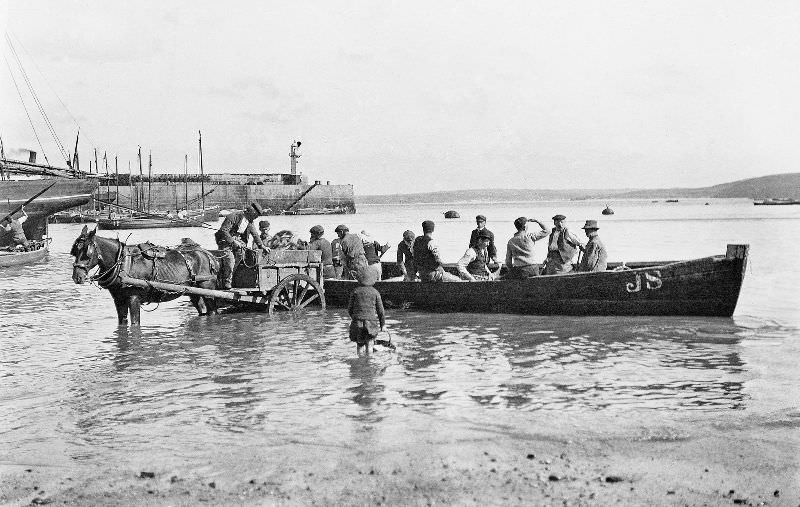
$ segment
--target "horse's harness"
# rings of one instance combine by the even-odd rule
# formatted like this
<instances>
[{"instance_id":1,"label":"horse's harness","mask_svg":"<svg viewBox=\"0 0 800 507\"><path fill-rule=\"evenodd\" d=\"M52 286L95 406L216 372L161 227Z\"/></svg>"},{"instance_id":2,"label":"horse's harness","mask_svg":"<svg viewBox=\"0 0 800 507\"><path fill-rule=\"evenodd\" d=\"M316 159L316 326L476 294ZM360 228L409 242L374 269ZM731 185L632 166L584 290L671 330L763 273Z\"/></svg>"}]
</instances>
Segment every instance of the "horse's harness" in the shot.
<instances>
[{"instance_id":1,"label":"horse's harness","mask_svg":"<svg viewBox=\"0 0 800 507\"><path fill-rule=\"evenodd\" d=\"M172 249L157 246L150 243L144 243L131 247L119 241L119 248L113 265L104 271L90 277L90 281L96 281L99 286L105 289L109 289L116 284L122 285L120 280L122 273L128 272L137 253L141 257L152 261L152 268L149 280L180 284L188 283L195 285L205 280L199 280L195 271L190 261L185 254L189 251L202 252L208 258L210 270L214 273L215 259L213 255L201 248L193 248L193 246L179 247ZM183 260L189 274L189 280L183 281L157 280L157 260L165 258L168 250L176 251ZM88 274L91 255L88 260L83 262L76 260L72 267L84 270ZM101 261L103 256L94 245L94 254Z\"/></svg>"}]
</instances>

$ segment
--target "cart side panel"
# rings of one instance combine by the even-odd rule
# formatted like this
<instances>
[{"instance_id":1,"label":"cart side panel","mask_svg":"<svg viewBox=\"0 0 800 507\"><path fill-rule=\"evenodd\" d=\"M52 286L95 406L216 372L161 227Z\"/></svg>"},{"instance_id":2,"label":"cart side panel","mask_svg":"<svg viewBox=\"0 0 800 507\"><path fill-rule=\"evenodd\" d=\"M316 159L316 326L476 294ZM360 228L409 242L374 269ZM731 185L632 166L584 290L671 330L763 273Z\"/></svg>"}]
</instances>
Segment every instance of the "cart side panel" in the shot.
<instances>
[{"instance_id":1,"label":"cart side panel","mask_svg":"<svg viewBox=\"0 0 800 507\"><path fill-rule=\"evenodd\" d=\"M259 266L261 265L263 257L260 250L245 250L244 253L243 261L236 266L234 273L232 286L235 288L254 288L259 287Z\"/></svg>"},{"instance_id":2,"label":"cart side panel","mask_svg":"<svg viewBox=\"0 0 800 507\"><path fill-rule=\"evenodd\" d=\"M305 274L319 282L322 274L321 251L295 250L280 250L261 257L259 262L258 277L258 288L263 293L268 293L284 278L292 274L298 273Z\"/></svg>"}]
</instances>

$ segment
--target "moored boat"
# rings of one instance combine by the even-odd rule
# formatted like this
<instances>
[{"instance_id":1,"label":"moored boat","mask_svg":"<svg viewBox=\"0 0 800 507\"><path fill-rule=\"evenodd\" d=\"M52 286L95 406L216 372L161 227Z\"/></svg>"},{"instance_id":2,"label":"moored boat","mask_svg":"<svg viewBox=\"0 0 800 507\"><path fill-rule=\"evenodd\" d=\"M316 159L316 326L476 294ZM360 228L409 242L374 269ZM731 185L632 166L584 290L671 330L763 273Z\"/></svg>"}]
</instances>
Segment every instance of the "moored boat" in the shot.
<instances>
[{"instance_id":1,"label":"moored boat","mask_svg":"<svg viewBox=\"0 0 800 507\"><path fill-rule=\"evenodd\" d=\"M684 316L731 316L735 309L746 267L749 245L728 245L726 255L674 262L638 262L625 265L610 262L608 271L534 277L526 280L505 280L461 283L457 282L429 283L397 281L378 281L374 286L381 294L386 306L443 312L466 312L544 315L661 315ZM356 287L356 281L324 280L325 299L331 306L347 306L350 292ZM384 263L384 273L389 276L396 275L394 264ZM454 266L447 266L448 270L454 270Z\"/></svg>"},{"instance_id":2,"label":"moored boat","mask_svg":"<svg viewBox=\"0 0 800 507\"><path fill-rule=\"evenodd\" d=\"M146 217L128 216L122 216L114 218L101 218L97 220L98 228L102 230L118 230L141 229L165 228L188 227L200 227L203 222L176 218L145 216Z\"/></svg>"},{"instance_id":3,"label":"moored boat","mask_svg":"<svg viewBox=\"0 0 800 507\"><path fill-rule=\"evenodd\" d=\"M27 251L4 250L0 250L0 268L30 264L38 262L44 259L48 255L49 251L47 241L42 241L35 249Z\"/></svg>"}]
</instances>

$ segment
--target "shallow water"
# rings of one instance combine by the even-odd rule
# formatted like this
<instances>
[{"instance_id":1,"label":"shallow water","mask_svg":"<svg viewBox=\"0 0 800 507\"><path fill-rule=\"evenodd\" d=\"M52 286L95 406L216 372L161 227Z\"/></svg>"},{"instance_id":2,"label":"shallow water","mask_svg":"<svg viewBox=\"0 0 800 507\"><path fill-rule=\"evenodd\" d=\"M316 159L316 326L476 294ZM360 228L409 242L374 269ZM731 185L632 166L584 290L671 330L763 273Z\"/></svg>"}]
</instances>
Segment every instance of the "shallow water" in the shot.
<instances>
[{"instance_id":1,"label":"shallow water","mask_svg":"<svg viewBox=\"0 0 800 507\"><path fill-rule=\"evenodd\" d=\"M600 218L601 236L611 251L610 260L661 260L690 258L724 253L726 243L750 243L752 256L734 318L657 318L539 317L504 315L440 314L395 310L387 316L397 353L380 348L371 359L357 358L347 335L348 317L343 309L314 310L301 316L240 313L198 318L187 299L144 308L141 329L118 328L110 296L92 285L73 285L68 250L81 225L51 225L52 252L47 263L0 271L0 439L0 462L103 468L147 463L193 471L219 468L218 456L268 455L272 446L329 446L335 453L347 453L367 435L376 446L388 447L423 438L442 442L477 430L513 440L535 431L558 439L612 433L643 439L679 439L727 425L800 427L799 371L795 361L800 352L800 271L789 267L799 252L792 240L800 235L800 206L756 207L744 200L683 201L675 204L634 201L612 203L616 216L597 217L606 203L592 202L361 206L357 215L332 217L271 217L273 232L286 228L305 233L311 225L322 222L330 239L335 224L345 222L395 246L405 228L417 229L424 218L438 218L444 209L458 209L462 220L437 220L437 235L446 259L454 261L464 251L475 213L485 213L503 254L513 219L520 215L546 217L563 212L575 230L588 218ZM173 244L186 235L209 247L213 245L211 229L136 231L126 240Z\"/></svg>"}]
</instances>

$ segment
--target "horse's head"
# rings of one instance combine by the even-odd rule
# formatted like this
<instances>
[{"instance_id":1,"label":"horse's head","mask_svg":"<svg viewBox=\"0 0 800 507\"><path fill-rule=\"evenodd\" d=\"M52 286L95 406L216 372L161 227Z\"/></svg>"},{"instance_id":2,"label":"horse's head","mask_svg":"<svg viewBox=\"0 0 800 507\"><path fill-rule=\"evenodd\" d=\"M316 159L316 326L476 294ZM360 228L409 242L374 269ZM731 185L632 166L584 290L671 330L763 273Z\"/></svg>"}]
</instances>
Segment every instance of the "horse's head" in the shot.
<instances>
[{"instance_id":1,"label":"horse's head","mask_svg":"<svg viewBox=\"0 0 800 507\"><path fill-rule=\"evenodd\" d=\"M76 284L84 284L88 277L88 272L98 264L98 259L97 246L94 240L96 229L89 231L87 226L84 226L81 233L75 241L69 254L75 257L75 261L73 265L73 273L72 278Z\"/></svg>"}]
</instances>

